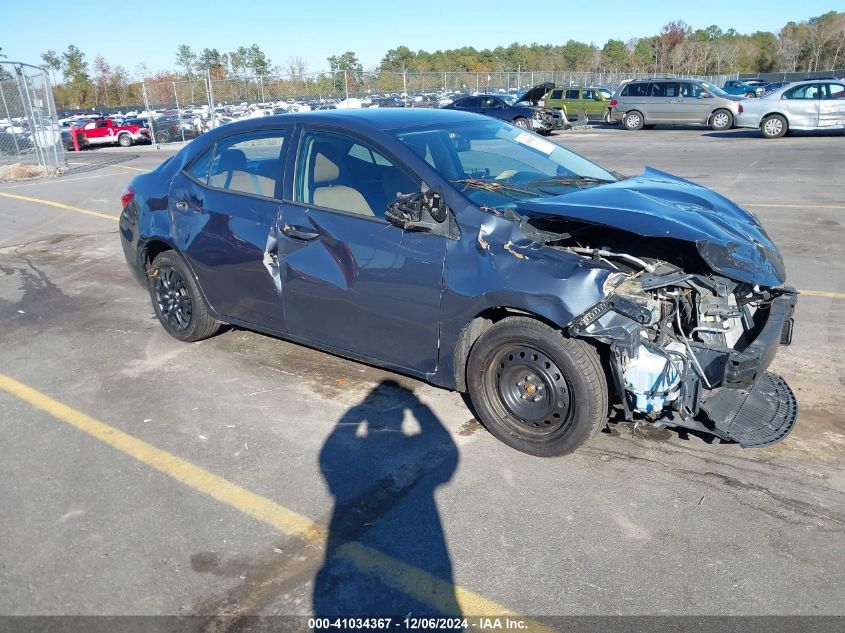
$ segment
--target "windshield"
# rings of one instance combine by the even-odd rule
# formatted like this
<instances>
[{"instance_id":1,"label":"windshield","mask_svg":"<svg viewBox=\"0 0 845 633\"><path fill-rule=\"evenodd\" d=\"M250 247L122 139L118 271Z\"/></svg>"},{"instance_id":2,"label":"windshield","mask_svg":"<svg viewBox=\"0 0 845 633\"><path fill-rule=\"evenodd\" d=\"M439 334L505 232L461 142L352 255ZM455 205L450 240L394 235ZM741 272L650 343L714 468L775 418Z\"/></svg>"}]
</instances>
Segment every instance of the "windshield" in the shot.
<instances>
[{"instance_id":1,"label":"windshield","mask_svg":"<svg viewBox=\"0 0 845 633\"><path fill-rule=\"evenodd\" d=\"M616 180L612 173L590 161L539 136L506 123L491 119L454 124L450 126L396 131L394 135L427 162L456 189L478 206L500 209L512 208L521 200L562 195L584 188L599 186Z\"/></svg>"},{"instance_id":2,"label":"windshield","mask_svg":"<svg viewBox=\"0 0 845 633\"><path fill-rule=\"evenodd\" d=\"M702 82L699 84L710 92L717 96L729 96L729 94L722 89L715 85L708 82Z\"/></svg>"}]
</instances>

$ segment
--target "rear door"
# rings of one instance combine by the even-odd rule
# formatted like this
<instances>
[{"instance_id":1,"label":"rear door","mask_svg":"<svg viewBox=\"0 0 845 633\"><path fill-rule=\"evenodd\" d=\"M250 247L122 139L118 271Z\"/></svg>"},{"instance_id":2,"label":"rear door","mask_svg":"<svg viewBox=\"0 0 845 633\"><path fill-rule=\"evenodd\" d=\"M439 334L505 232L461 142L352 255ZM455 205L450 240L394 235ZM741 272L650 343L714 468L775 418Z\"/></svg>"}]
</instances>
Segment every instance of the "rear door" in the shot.
<instances>
[{"instance_id":1,"label":"rear door","mask_svg":"<svg viewBox=\"0 0 845 633\"><path fill-rule=\"evenodd\" d=\"M237 134L222 139L175 177L170 192L169 203L174 219L174 240L191 265L210 304L221 315L277 331L285 331L284 317L274 264L268 253L274 245L275 225L282 196L282 178L290 128L282 128Z\"/></svg>"},{"instance_id":2,"label":"rear door","mask_svg":"<svg viewBox=\"0 0 845 633\"><path fill-rule=\"evenodd\" d=\"M845 127L845 82L837 83L831 82L821 84L821 95L819 117L819 127L826 128L838 128Z\"/></svg>"},{"instance_id":3,"label":"rear door","mask_svg":"<svg viewBox=\"0 0 845 633\"><path fill-rule=\"evenodd\" d=\"M647 99L647 112L645 112L647 123L675 123L682 122L683 114L683 107L679 93L680 89L680 83L676 81L660 81L652 83L650 95Z\"/></svg>"},{"instance_id":4,"label":"rear door","mask_svg":"<svg viewBox=\"0 0 845 633\"><path fill-rule=\"evenodd\" d=\"M782 93L781 105L790 127L807 128L811 129L817 127L819 123L820 98L820 85L816 83L799 85Z\"/></svg>"}]
</instances>

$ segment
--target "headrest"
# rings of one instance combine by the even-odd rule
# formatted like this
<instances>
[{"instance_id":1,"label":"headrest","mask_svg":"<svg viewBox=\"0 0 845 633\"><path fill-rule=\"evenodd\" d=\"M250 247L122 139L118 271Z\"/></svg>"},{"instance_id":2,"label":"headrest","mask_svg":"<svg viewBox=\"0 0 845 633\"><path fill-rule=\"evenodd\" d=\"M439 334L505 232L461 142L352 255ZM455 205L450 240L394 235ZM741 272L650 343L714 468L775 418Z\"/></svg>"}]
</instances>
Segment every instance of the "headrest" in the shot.
<instances>
[{"instance_id":1,"label":"headrest","mask_svg":"<svg viewBox=\"0 0 845 633\"><path fill-rule=\"evenodd\" d=\"M225 172L246 171L247 160L243 151L238 149L226 149L221 154L215 165L213 174L220 174Z\"/></svg>"},{"instance_id":2,"label":"headrest","mask_svg":"<svg viewBox=\"0 0 845 633\"><path fill-rule=\"evenodd\" d=\"M313 171L313 180L315 184L331 182L337 180L339 176L339 166L322 153L318 151L315 157Z\"/></svg>"}]
</instances>

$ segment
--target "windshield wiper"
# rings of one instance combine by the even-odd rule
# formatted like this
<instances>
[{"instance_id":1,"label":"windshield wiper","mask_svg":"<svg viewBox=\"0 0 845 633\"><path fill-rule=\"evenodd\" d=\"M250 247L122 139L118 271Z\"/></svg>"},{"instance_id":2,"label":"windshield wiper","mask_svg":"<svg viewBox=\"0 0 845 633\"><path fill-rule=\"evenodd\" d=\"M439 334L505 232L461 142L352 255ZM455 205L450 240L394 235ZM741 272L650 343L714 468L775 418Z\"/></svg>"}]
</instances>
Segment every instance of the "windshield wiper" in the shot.
<instances>
[{"instance_id":1,"label":"windshield wiper","mask_svg":"<svg viewBox=\"0 0 845 633\"><path fill-rule=\"evenodd\" d=\"M536 195L536 190L508 185L501 181L475 178L465 178L451 181L452 183L464 185L464 191L471 189L476 189L496 193L500 193L514 197L513 194L518 194L518 196L523 196L527 195L532 197Z\"/></svg>"},{"instance_id":2,"label":"windshield wiper","mask_svg":"<svg viewBox=\"0 0 845 633\"><path fill-rule=\"evenodd\" d=\"M585 176L575 175L570 176L559 176L536 180L529 182L528 185L544 185L573 186L580 187L583 185L589 185L604 184L614 182L610 180Z\"/></svg>"}]
</instances>

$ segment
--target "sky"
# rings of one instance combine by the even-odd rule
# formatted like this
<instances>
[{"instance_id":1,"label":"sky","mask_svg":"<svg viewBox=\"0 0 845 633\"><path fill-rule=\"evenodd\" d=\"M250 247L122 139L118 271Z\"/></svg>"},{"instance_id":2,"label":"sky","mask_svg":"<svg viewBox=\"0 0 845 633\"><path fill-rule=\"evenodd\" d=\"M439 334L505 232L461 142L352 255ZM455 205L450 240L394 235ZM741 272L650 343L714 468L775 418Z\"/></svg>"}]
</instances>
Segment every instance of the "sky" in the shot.
<instances>
[{"instance_id":1,"label":"sky","mask_svg":"<svg viewBox=\"0 0 845 633\"><path fill-rule=\"evenodd\" d=\"M377 66L387 50L404 44L413 50L435 50L471 46L490 49L515 42L564 44L569 38L602 46L610 38L626 40L656 34L666 22L682 19L696 29L716 24L724 30L732 28L743 34L761 30L777 32L786 22L804 20L842 7L840 1L803 0L800 4L783 0L729 1L648 0L640 2L601 0L594 12L583 9L590 4L546 0L549 17L542 16L543 3L490 0L358 0L277 1L259 0L172 0L165 2L150 0L134 3L76 3L65 0L40 0L36 11L28 3L4 0L0 20L0 47L9 60L40 64L40 54L49 48L60 52L75 43L85 54L89 65L99 52L113 65L123 65L131 74L142 61L153 71L175 69L175 50L179 44L189 44L196 52L207 46L225 52L257 43L275 64L283 65L291 56L305 59L310 73L329 68L325 57L353 50L367 70Z\"/></svg>"}]
</instances>

